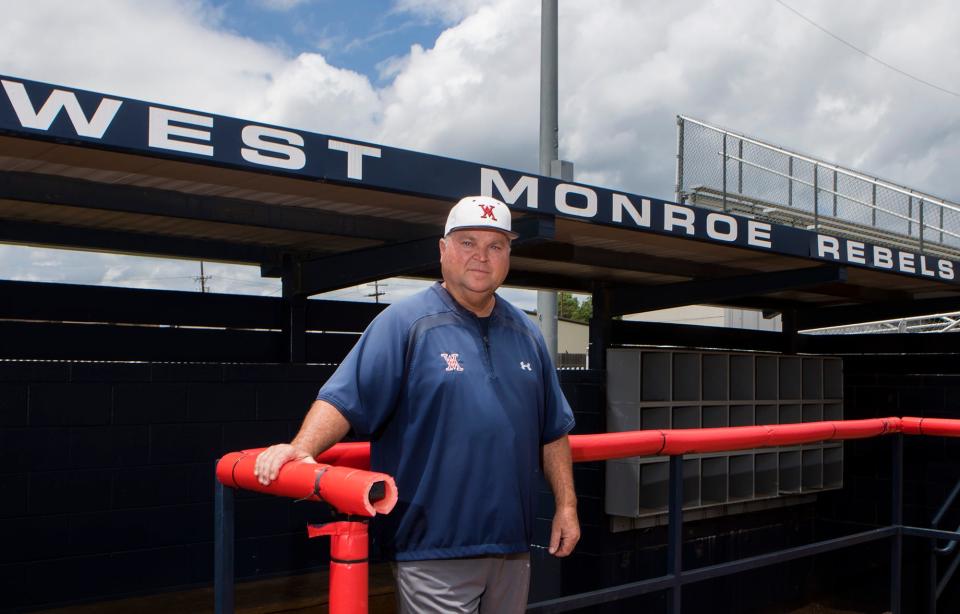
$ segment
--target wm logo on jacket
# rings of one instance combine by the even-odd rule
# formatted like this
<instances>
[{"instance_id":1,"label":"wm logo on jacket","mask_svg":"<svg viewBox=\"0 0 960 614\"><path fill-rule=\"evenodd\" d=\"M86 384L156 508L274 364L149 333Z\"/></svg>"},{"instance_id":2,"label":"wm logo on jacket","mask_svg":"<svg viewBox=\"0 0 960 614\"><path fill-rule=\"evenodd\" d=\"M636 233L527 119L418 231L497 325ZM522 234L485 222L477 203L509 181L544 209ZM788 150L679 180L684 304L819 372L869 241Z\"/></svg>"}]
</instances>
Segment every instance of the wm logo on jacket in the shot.
<instances>
[{"instance_id":1,"label":"wm logo on jacket","mask_svg":"<svg viewBox=\"0 0 960 614\"><path fill-rule=\"evenodd\" d=\"M446 354L448 353L441 353L441 356L446 363L446 372L455 371L461 372L465 370L463 368L459 363L459 353Z\"/></svg>"}]
</instances>

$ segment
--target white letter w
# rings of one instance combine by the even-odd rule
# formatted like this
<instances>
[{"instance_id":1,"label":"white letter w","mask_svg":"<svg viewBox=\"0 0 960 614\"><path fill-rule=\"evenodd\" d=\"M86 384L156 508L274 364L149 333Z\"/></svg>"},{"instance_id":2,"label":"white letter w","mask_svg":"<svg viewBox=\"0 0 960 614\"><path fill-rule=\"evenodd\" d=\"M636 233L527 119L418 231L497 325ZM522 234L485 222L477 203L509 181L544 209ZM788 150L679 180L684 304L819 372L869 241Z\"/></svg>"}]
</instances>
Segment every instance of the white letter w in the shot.
<instances>
[{"instance_id":1,"label":"white letter w","mask_svg":"<svg viewBox=\"0 0 960 614\"><path fill-rule=\"evenodd\" d=\"M2 80L2 84L20 122L23 127L44 130L48 130L62 108L65 109L78 135L95 138L101 138L109 126L122 103L118 100L106 98L102 99L91 120L87 119L74 93L55 88L38 112L34 110L23 84L16 82Z\"/></svg>"}]
</instances>

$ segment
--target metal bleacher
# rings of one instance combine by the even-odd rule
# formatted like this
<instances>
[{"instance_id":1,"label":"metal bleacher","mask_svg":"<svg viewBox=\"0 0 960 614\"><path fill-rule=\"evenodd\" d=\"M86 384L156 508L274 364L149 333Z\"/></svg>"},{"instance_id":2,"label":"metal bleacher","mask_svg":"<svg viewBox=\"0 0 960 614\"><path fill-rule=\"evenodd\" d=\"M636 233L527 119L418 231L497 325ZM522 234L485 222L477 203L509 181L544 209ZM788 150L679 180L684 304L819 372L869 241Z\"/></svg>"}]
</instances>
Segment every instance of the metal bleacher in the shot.
<instances>
[{"instance_id":1,"label":"metal bleacher","mask_svg":"<svg viewBox=\"0 0 960 614\"><path fill-rule=\"evenodd\" d=\"M960 261L960 205L948 200L713 126L685 116L678 116L677 169L676 197L678 201L753 218L925 255ZM960 311L942 314L834 328L828 332L960 332Z\"/></svg>"},{"instance_id":2,"label":"metal bleacher","mask_svg":"<svg viewBox=\"0 0 960 614\"><path fill-rule=\"evenodd\" d=\"M953 259L960 259L960 205L932 195L801 154L683 116L678 116L677 200L778 223L870 242L875 244Z\"/></svg>"},{"instance_id":3,"label":"metal bleacher","mask_svg":"<svg viewBox=\"0 0 960 614\"><path fill-rule=\"evenodd\" d=\"M957 260L960 259L960 249L931 240L921 241L918 237L906 235L891 231L824 214L815 216L810 212L741 194L731 193L705 186L694 186L685 195L684 202L717 210L724 210L747 217L810 230L816 230L830 235L865 241L878 245Z\"/></svg>"}]
</instances>

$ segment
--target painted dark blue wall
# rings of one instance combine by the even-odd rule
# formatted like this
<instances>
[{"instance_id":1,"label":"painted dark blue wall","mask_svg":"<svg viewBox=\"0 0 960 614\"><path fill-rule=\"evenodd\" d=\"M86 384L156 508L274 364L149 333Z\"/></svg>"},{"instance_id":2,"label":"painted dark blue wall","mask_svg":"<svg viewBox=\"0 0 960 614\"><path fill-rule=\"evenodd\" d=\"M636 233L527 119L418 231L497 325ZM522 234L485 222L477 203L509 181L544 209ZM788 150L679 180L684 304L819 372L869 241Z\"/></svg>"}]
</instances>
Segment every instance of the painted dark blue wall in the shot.
<instances>
[{"instance_id":1,"label":"painted dark blue wall","mask_svg":"<svg viewBox=\"0 0 960 614\"><path fill-rule=\"evenodd\" d=\"M290 438L331 366L268 364L205 364L0 361L0 544L0 609L7 611L102 599L210 583L212 572L212 524L213 462L224 452ZM816 503L686 524L684 561L695 567L779 549L889 521L890 439L850 442L846 446L845 489L821 495ZM685 591L685 612L761 612L814 599L880 611L886 606L888 547L882 543L706 583ZM560 563L534 550L533 599L580 592L662 574L665 568L664 528L610 533L603 509L603 464L589 463L575 467L584 537L575 556ZM955 357L845 357L847 418L894 415L957 416L960 399L960 361ZM305 539L304 524L329 518L325 507L241 493L237 503L237 576L248 578L325 566L327 543ZM958 442L928 438L907 438L907 522L924 526L957 478ZM579 434L604 430L604 373L593 371L565 371L560 373L564 390L576 410ZM912 609L922 608L925 557L921 542L907 539L905 605ZM545 545L552 508L551 496L543 489L535 543ZM604 611L662 610L661 595L608 606ZM956 607L956 595L947 594L940 611ZM952 516L945 525L955 527L960 517Z\"/></svg>"},{"instance_id":2,"label":"painted dark blue wall","mask_svg":"<svg viewBox=\"0 0 960 614\"><path fill-rule=\"evenodd\" d=\"M0 609L57 604L207 583L212 579L213 473L214 460L226 452L290 439L321 382L332 372L329 366L277 365L145 364L0 362L0 518ZM329 545L305 538L305 523L327 520L329 510L322 504L303 503L240 492L237 503L236 575L242 578L325 565Z\"/></svg>"}]
</instances>

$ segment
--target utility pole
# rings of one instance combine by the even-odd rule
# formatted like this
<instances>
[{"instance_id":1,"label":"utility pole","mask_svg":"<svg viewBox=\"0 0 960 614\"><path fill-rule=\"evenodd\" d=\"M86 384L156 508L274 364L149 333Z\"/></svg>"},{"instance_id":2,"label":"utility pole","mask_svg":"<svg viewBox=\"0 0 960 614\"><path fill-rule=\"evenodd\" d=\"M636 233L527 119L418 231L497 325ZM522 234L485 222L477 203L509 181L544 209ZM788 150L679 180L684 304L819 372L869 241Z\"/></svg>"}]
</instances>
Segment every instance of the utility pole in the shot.
<instances>
[{"instance_id":1,"label":"utility pole","mask_svg":"<svg viewBox=\"0 0 960 614\"><path fill-rule=\"evenodd\" d=\"M386 291L380 289L380 285L378 280L373 281L374 287L373 292L364 295L368 297L372 296L375 297L375 303L380 304L380 296L386 295ZM382 284L385 286L388 284Z\"/></svg>"},{"instance_id":2,"label":"utility pole","mask_svg":"<svg viewBox=\"0 0 960 614\"><path fill-rule=\"evenodd\" d=\"M204 269L204 262L200 260L200 273L199 277L194 277L195 281L199 282L201 294L207 292L206 282L209 278L205 276Z\"/></svg>"},{"instance_id":3,"label":"utility pole","mask_svg":"<svg viewBox=\"0 0 960 614\"><path fill-rule=\"evenodd\" d=\"M540 145L539 152L540 174L569 181L573 181L573 167L572 163L559 160L558 95L558 0L542 0L541 25L540 108ZM557 319L557 293L553 291L537 291L537 307L539 326L552 359L555 364L557 359L558 324Z\"/></svg>"}]
</instances>

